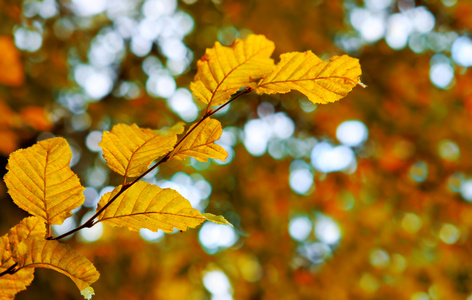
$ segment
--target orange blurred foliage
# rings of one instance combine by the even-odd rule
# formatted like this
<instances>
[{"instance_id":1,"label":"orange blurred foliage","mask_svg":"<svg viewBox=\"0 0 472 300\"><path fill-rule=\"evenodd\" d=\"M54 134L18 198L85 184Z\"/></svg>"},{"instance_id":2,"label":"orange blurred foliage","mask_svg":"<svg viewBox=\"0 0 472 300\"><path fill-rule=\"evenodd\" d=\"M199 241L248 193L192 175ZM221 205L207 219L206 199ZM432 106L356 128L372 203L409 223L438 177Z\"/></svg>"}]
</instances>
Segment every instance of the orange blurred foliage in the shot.
<instances>
[{"instance_id":1,"label":"orange blurred foliage","mask_svg":"<svg viewBox=\"0 0 472 300\"><path fill-rule=\"evenodd\" d=\"M0 83L2 84L14 86L20 86L24 81L24 73L18 49L15 46L11 38L7 36L0 36L0 51L2 54L0 57Z\"/></svg>"}]
</instances>

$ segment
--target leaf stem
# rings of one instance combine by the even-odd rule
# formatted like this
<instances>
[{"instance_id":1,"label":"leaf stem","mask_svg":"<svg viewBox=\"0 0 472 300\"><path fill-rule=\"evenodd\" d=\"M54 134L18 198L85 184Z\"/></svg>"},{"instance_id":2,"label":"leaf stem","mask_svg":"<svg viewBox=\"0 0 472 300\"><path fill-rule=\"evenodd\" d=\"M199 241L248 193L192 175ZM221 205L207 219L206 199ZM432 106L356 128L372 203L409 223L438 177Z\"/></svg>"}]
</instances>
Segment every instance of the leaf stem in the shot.
<instances>
[{"instance_id":1,"label":"leaf stem","mask_svg":"<svg viewBox=\"0 0 472 300\"><path fill-rule=\"evenodd\" d=\"M246 89L242 90L235 94L225 103L214 110L210 110L208 105L205 113L196 124L187 131L185 135L181 137L172 150L170 151L151 167L146 171L144 172L131 182L127 183L124 181L122 187L118 193L109 200L107 204L106 204L84 223L81 225L59 236L55 237L50 236L46 239L51 240L59 240L68 236L84 228L89 228L93 226L99 222L94 220L101 214L123 193L137 182L156 168L161 164L167 162L171 158L174 151L196 128L208 118L216 113L243 95L252 92L252 88L248 87Z\"/></svg>"}]
</instances>

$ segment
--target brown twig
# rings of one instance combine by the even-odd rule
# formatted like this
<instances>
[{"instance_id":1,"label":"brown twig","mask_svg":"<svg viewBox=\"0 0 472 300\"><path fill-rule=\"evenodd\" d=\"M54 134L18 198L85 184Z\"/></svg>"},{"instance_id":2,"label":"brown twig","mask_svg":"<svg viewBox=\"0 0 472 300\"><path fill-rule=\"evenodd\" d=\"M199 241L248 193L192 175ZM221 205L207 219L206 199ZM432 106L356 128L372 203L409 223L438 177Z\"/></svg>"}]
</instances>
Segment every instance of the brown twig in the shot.
<instances>
[{"instance_id":1,"label":"brown twig","mask_svg":"<svg viewBox=\"0 0 472 300\"><path fill-rule=\"evenodd\" d=\"M16 269L16 268L18 265L17 261L15 264L14 264L4 271L0 273L0 277L4 275L10 274L11 275L17 272L20 269Z\"/></svg>"}]
</instances>

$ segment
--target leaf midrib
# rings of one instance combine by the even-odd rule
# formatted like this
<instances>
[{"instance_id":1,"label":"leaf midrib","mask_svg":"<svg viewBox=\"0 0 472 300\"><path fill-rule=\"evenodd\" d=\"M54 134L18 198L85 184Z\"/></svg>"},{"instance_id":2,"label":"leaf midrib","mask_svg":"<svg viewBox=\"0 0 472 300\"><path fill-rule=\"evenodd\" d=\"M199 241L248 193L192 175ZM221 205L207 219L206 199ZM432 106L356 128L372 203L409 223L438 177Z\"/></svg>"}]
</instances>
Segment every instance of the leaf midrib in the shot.
<instances>
[{"instance_id":1,"label":"leaf midrib","mask_svg":"<svg viewBox=\"0 0 472 300\"><path fill-rule=\"evenodd\" d=\"M144 212L134 213L123 215L108 217L103 218L98 221L103 221L117 218L121 218L132 217L140 215L153 214L159 214L170 215L184 218L188 218L197 219L206 220L206 218L197 216L192 216L179 214L175 213L163 212L156 212L150 211L152 212Z\"/></svg>"},{"instance_id":2,"label":"leaf midrib","mask_svg":"<svg viewBox=\"0 0 472 300\"><path fill-rule=\"evenodd\" d=\"M347 80L355 84L357 84L355 81L347 77L337 76L330 76L328 77L321 77L302 79L294 79L286 80L272 81L264 83L258 86L259 87L263 87L267 85L273 84L284 83L298 82L305 81L312 81L323 80L336 79L340 79Z\"/></svg>"}]
</instances>

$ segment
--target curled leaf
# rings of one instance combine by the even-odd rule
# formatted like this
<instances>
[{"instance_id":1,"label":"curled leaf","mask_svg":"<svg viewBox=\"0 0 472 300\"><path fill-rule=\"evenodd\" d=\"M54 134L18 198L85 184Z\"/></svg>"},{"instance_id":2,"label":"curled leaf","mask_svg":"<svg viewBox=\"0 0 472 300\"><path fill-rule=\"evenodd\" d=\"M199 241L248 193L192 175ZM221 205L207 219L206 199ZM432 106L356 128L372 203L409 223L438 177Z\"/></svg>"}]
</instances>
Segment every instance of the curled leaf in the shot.
<instances>
[{"instance_id":1,"label":"curled leaf","mask_svg":"<svg viewBox=\"0 0 472 300\"><path fill-rule=\"evenodd\" d=\"M80 290L83 290L98 279L99 274L91 262L80 254L72 249L67 245L54 240L45 240L46 228L44 222L38 217L33 217L24 218L19 224L10 229L9 233L0 239L0 253L2 261L0 268L0 273L15 265L17 272L11 275L4 275L0 277L0 300L4 295L6 299L13 299L14 294L24 289L30 284L33 279L34 268L40 267L52 269L64 274L72 279L76 284Z\"/></svg>"},{"instance_id":2,"label":"curled leaf","mask_svg":"<svg viewBox=\"0 0 472 300\"><path fill-rule=\"evenodd\" d=\"M72 171L69 166L72 155L71 151L66 140L59 137L50 139L44 140L28 148L18 150L12 153L9 158L7 168L8 171L4 178L9 193L15 203L21 208L42 219L48 224L61 224L68 217L72 215L70 211L80 206L84 201L83 188L78 178Z\"/></svg>"},{"instance_id":3,"label":"curled leaf","mask_svg":"<svg viewBox=\"0 0 472 300\"><path fill-rule=\"evenodd\" d=\"M192 208L189 201L182 197L177 191L170 189L162 189L155 185L140 181L133 185L117 198L97 219L113 226L126 227L132 230L138 230L142 228L146 228L156 232L160 229L166 232L172 232L174 228L185 231L189 227L194 228L207 219L197 210ZM110 193L105 194L101 199L96 210L99 210L107 204L120 190L123 186L118 186Z\"/></svg>"},{"instance_id":4,"label":"curled leaf","mask_svg":"<svg viewBox=\"0 0 472 300\"><path fill-rule=\"evenodd\" d=\"M190 86L193 94L201 101L210 105L220 105L227 101L231 95L238 91L241 87L252 86L254 81L271 72L274 67L274 62L270 57L273 52L275 47L273 42L269 40L262 35L251 35L245 40L241 40L237 39L231 47L222 46L219 42L216 42L213 48L207 49L205 55L197 63L198 71L193 82Z\"/></svg>"},{"instance_id":5,"label":"curled leaf","mask_svg":"<svg viewBox=\"0 0 472 300\"><path fill-rule=\"evenodd\" d=\"M81 291L85 289L99 278L99 273L90 261L78 252L72 249L67 245L54 240L47 240L35 238L30 238L26 240L27 247L25 248L26 252L21 255L24 259L20 263L20 267L24 268L31 267L38 267L52 269L70 277Z\"/></svg>"},{"instance_id":6,"label":"curled leaf","mask_svg":"<svg viewBox=\"0 0 472 300\"><path fill-rule=\"evenodd\" d=\"M187 157L193 157L199 161L204 162L209 158L225 160L228 154L222 147L213 143L218 140L223 132L221 124L218 120L207 118L200 124L196 126L198 123L193 125L189 130L191 132L181 144L175 148L174 153L172 157L179 160L183 160Z\"/></svg>"},{"instance_id":7,"label":"curled leaf","mask_svg":"<svg viewBox=\"0 0 472 300\"><path fill-rule=\"evenodd\" d=\"M130 126L123 124L115 125L110 132L104 132L102 140L99 144L103 151L103 155L109 167L114 171L126 177L134 177L138 176L147 170L150 163L160 156L172 150L177 139L176 135L183 131L183 125L180 123L168 130L156 131L150 129L140 128L135 124Z\"/></svg>"},{"instance_id":8,"label":"curled leaf","mask_svg":"<svg viewBox=\"0 0 472 300\"><path fill-rule=\"evenodd\" d=\"M15 295L19 292L26 289L26 287L30 285L34 278L34 268L25 268L20 270L13 274L6 274L0 277L0 299L14 299ZM0 238L0 257L1 261L0 266L0 273L7 271L11 267L15 265L15 261L13 260L8 235L5 235Z\"/></svg>"},{"instance_id":9,"label":"curled leaf","mask_svg":"<svg viewBox=\"0 0 472 300\"><path fill-rule=\"evenodd\" d=\"M281 60L272 73L262 79L258 84L256 91L259 94L263 94L286 93L292 90L297 90L307 96L310 101L323 104L336 101L346 96L359 83L359 77L361 74L361 70L358 59L352 58L346 55L332 57L330 62L323 61L310 51L301 53L297 52L286 53L281 55Z\"/></svg>"}]
</instances>

